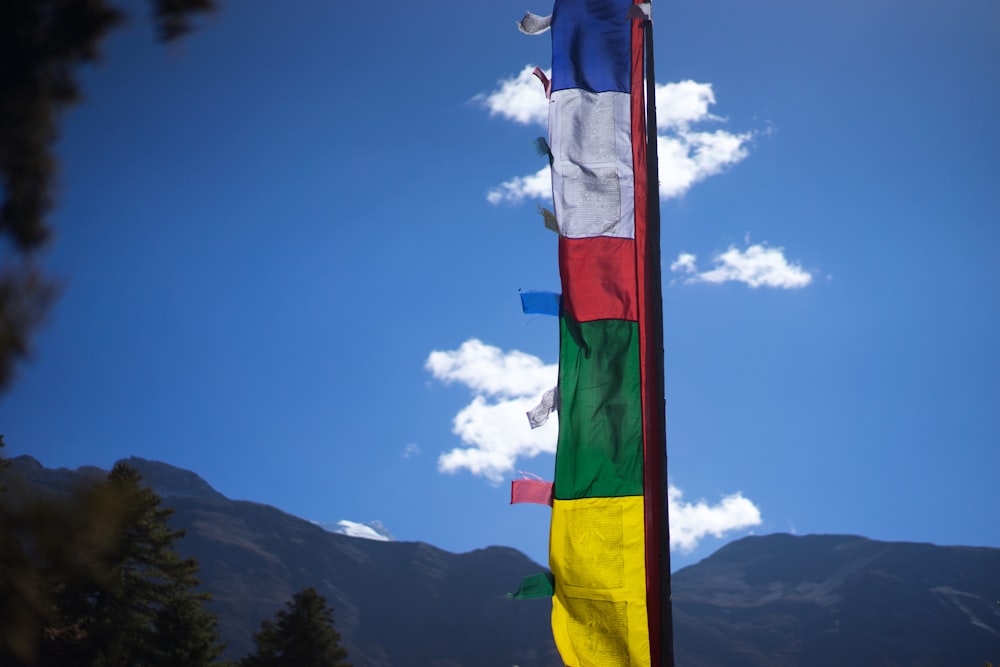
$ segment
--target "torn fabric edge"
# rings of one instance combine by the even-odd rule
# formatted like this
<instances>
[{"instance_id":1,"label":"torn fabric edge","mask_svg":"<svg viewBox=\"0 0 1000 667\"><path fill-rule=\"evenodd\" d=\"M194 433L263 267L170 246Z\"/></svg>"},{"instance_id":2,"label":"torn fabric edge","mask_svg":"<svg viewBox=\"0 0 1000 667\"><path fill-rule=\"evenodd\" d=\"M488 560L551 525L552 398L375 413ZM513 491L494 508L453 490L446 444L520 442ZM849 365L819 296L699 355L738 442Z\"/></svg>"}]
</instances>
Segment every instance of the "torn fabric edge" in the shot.
<instances>
[{"instance_id":1,"label":"torn fabric edge","mask_svg":"<svg viewBox=\"0 0 1000 667\"><path fill-rule=\"evenodd\" d=\"M550 79L541 68L536 66L532 73L542 84L544 88L546 99L551 99L552 83Z\"/></svg>"},{"instance_id":2,"label":"torn fabric edge","mask_svg":"<svg viewBox=\"0 0 1000 667\"><path fill-rule=\"evenodd\" d=\"M553 212L539 205L538 204L538 209L543 218L545 228L559 235L559 228L557 218Z\"/></svg>"},{"instance_id":3,"label":"torn fabric edge","mask_svg":"<svg viewBox=\"0 0 1000 667\"><path fill-rule=\"evenodd\" d=\"M552 506L554 482L530 479L521 479L519 480L513 480L511 484L511 504L531 503Z\"/></svg>"},{"instance_id":4,"label":"torn fabric edge","mask_svg":"<svg viewBox=\"0 0 1000 667\"><path fill-rule=\"evenodd\" d=\"M534 429L538 428L546 423L551 413L558 409L559 397L558 386L545 392L537 405L530 410L526 412L530 427Z\"/></svg>"},{"instance_id":5,"label":"torn fabric edge","mask_svg":"<svg viewBox=\"0 0 1000 667\"><path fill-rule=\"evenodd\" d=\"M560 315L561 299L561 294L547 291L523 290L519 290L522 305L522 309L525 314L536 314L556 316Z\"/></svg>"},{"instance_id":6,"label":"torn fabric edge","mask_svg":"<svg viewBox=\"0 0 1000 667\"><path fill-rule=\"evenodd\" d=\"M545 137L538 137L535 141L536 149L539 155L547 158L551 167L554 161L554 157Z\"/></svg>"},{"instance_id":7,"label":"torn fabric edge","mask_svg":"<svg viewBox=\"0 0 1000 667\"><path fill-rule=\"evenodd\" d=\"M554 576L549 572L545 572L525 577L521 582L517 591L513 594L507 593L508 599L530 599L548 597L554 596Z\"/></svg>"},{"instance_id":8,"label":"torn fabric edge","mask_svg":"<svg viewBox=\"0 0 1000 667\"><path fill-rule=\"evenodd\" d=\"M631 6L628 11L626 18L644 20L651 20L651 2L646 2L644 3L638 3Z\"/></svg>"},{"instance_id":9,"label":"torn fabric edge","mask_svg":"<svg viewBox=\"0 0 1000 667\"><path fill-rule=\"evenodd\" d=\"M540 34L550 29L551 26L552 16L542 16L536 15L530 12L526 12L523 18L517 22L519 31L525 34L532 35Z\"/></svg>"}]
</instances>

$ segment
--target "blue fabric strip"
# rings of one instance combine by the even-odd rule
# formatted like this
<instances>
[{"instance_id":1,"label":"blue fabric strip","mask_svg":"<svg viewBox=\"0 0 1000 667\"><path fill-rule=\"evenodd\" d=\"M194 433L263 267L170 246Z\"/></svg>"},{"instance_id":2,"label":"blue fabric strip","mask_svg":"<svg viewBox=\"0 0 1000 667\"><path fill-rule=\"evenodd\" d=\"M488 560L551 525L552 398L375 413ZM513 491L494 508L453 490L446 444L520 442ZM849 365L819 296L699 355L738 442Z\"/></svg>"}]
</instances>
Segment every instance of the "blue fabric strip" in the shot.
<instances>
[{"instance_id":1,"label":"blue fabric strip","mask_svg":"<svg viewBox=\"0 0 1000 667\"><path fill-rule=\"evenodd\" d=\"M552 90L579 88L593 92L630 92L631 34L631 21L627 16L633 0L555 0L552 18Z\"/></svg>"},{"instance_id":2,"label":"blue fabric strip","mask_svg":"<svg viewBox=\"0 0 1000 667\"><path fill-rule=\"evenodd\" d=\"M561 305L561 294L552 292L538 291L527 291L521 290L520 295L524 314L537 314L559 316Z\"/></svg>"}]
</instances>

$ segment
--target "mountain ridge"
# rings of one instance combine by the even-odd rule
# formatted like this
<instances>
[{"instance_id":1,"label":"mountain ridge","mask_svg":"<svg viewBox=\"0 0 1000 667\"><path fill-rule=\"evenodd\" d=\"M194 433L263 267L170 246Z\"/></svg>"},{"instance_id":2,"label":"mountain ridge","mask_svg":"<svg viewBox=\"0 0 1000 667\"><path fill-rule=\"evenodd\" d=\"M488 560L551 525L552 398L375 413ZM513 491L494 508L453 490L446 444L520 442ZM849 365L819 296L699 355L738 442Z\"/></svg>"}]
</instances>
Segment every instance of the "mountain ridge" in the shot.
<instances>
[{"instance_id":1,"label":"mountain ridge","mask_svg":"<svg viewBox=\"0 0 1000 667\"><path fill-rule=\"evenodd\" d=\"M420 542L377 541L337 534L269 505L227 498L196 474L159 461L125 458L174 511L173 524L187 532L178 549L198 559L203 588L211 593L229 658L238 658L252 649L251 635L263 620L282 607L293 592L312 585L329 601L354 667L551 667L561 664L548 628L551 605L545 600L512 601L506 598L522 578L544 568L510 547L493 546L457 554ZM1000 549L881 541L854 535L791 535L778 533L741 538L672 575L675 651L679 667L763 667L899 665L927 667L982 666L983 662L1000 659ZM2 473L5 484L14 479L42 494L66 493L76 485L98 480L107 473L95 467L48 469L31 457L20 456Z\"/></svg>"}]
</instances>

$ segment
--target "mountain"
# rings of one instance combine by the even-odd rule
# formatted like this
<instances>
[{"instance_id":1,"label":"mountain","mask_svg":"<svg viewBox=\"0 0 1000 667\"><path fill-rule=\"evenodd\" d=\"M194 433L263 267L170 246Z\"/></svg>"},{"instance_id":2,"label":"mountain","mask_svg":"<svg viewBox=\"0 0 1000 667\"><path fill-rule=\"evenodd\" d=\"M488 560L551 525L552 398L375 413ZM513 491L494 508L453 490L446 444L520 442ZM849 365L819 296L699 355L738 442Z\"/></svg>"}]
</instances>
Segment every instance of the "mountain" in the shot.
<instances>
[{"instance_id":1,"label":"mountain","mask_svg":"<svg viewBox=\"0 0 1000 667\"><path fill-rule=\"evenodd\" d=\"M230 659L252 651L252 633L297 591L312 585L329 601L354 667L548 667L562 664L554 650L549 623L550 604L544 600L512 601L504 597L524 577L543 568L512 548L493 547L456 555L423 543L367 540L334 533L269 506L227 499L194 473L160 463L134 458L127 460L174 511L173 524L188 531L179 549L199 559L203 587L211 592ZM672 578L675 645L677 667L876 667L981 667L986 660L1000 662L1000 549L881 542L857 536L776 534L733 541L703 561L675 572ZM17 457L2 475L2 483L22 496L27 488L38 494L63 494L75 485L103 478L107 473L96 468L49 470L30 457Z\"/></svg>"},{"instance_id":2,"label":"mountain","mask_svg":"<svg viewBox=\"0 0 1000 667\"><path fill-rule=\"evenodd\" d=\"M310 585L323 595L334 610L335 623L354 667L422 666L553 667L560 664L548 624L550 605L544 600L512 601L506 597L524 577L544 569L513 548L492 547L461 554L450 553L423 543L366 540L330 532L310 522L258 503L228 500L194 473L156 462L132 457L126 460L175 512L171 524L186 531L178 550L199 560L202 588L212 593L211 609L218 615L221 636L229 644L225 656L235 660L253 650L252 637L263 619L272 617L298 591ZM24 495L26 486L45 494L67 493L75 486L104 478L107 472L94 468L48 470L29 456L10 459L11 466L3 473L3 483Z\"/></svg>"},{"instance_id":3,"label":"mountain","mask_svg":"<svg viewBox=\"0 0 1000 667\"><path fill-rule=\"evenodd\" d=\"M875 665L916 667L959 666L981 667L986 660L1000 661L1000 549L948 547L911 543L889 543L853 536L829 535L797 536L777 534L760 537L748 537L728 544L698 564L680 570L672 578L677 664L686 667L754 667Z\"/></svg>"}]
</instances>

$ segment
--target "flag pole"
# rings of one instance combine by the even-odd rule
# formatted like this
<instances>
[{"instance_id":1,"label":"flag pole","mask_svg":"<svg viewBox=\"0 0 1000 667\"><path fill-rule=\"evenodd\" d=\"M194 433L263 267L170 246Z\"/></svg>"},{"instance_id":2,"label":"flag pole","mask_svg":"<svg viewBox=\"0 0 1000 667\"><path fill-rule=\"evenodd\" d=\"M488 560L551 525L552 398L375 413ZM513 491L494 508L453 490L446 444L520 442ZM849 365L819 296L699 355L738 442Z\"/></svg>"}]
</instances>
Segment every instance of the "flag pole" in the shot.
<instances>
[{"instance_id":1,"label":"flag pole","mask_svg":"<svg viewBox=\"0 0 1000 667\"><path fill-rule=\"evenodd\" d=\"M647 315L644 335L646 339L644 364L649 384L647 425L651 431L645 440L645 502L647 507L646 530L646 555L651 655L652 667L674 667L674 659L668 513L667 502L667 471L662 288L661 263L661 220L660 216L653 34L651 16L647 16L642 22L645 57L646 175L646 239L644 253L644 277Z\"/></svg>"}]
</instances>

